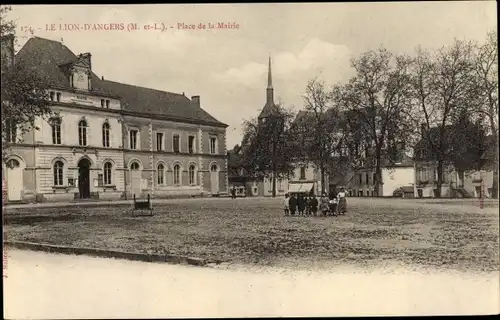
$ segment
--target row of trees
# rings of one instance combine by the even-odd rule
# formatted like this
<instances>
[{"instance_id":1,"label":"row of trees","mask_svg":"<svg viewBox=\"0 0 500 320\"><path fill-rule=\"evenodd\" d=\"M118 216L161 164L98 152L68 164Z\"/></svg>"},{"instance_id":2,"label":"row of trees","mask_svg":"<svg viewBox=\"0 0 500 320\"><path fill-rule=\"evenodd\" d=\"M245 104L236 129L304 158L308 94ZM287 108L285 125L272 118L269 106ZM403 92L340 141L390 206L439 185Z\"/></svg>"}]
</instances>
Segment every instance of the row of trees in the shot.
<instances>
[{"instance_id":1,"label":"row of trees","mask_svg":"<svg viewBox=\"0 0 500 320\"><path fill-rule=\"evenodd\" d=\"M449 164L462 171L479 170L484 164L483 154L489 146L485 144L485 136L489 135L498 146L498 65L497 38L495 32L489 32L484 43L457 40L451 45L432 52L417 47L414 56L393 53L384 48L369 51L350 60L355 75L346 82L328 87L324 81L316 79L309 81L305 90L303 111L296 116L285 106L278 106L274 117L267 120L267 126L259 125L257 120L246 121L244 127L245 165L250 173L260 177L285 177L293 174L294 166L307 159L313 161L322 174L321 180L324 187L326 173L336 174L365 165L367 155L375 172L375 194L378 195L381 178L381 166L396 159L392 155L404 148L412 149L424 142L428 157L437 163L437 188L439 197L444 178L445 170ZM495 148L493 194L498 196L498 148Z\"/></svg>"}]
</instances>

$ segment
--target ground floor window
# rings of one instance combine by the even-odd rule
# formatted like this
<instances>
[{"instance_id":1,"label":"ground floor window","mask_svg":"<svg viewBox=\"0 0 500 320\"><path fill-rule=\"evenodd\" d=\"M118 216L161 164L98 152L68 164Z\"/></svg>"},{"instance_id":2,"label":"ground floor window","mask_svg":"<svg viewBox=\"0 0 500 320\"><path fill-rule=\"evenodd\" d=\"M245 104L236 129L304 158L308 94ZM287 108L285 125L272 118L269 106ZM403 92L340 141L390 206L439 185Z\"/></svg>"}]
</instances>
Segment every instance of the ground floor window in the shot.
<instances>
[{"instance_id":1,"label":"ground floor window","mask_svg":"<svg viewBox=\"0 0 500 320\"><path fill-rule=\"evenodd\" d=\"M57 186L62 186L63 184L63 171L64 165L61 161L57 161L54 165L53 173L54 177L54 185Z\"/></svg>"},{"instance_id":2,"label":"ground floor window","mask_svg":"<svg viewBox=\"0 0 500 320\"><path fill-rule=\"evenodd\" d=\"M189 184L191 185L195 185L196 183L196 168L194 164L191 164L189 167L188 174L189 172Z\"/></svg>"},{"instance_id":3,"label":"ground floor window","mask_svg":"<svg viewBox=\"0 0 500 320\"><path fill-rule=\"evenodd\" d=\"M161 163L159 163L157 169L157 184L160 185L164 185L165 180L164 175L165 177L165 168L163 164Z\"/></svg>"},{"instance_id":4,"label":"ground floor window","mask_svg":"<svg viewBox=\"0 0 500 320\"><path fill-rule=\"evenodd\" d=\"M181 184L181 168L179 164L175 164L174 166L173 175L174 173L173 181L175 186L177 186Z\"/></svg>"},{"instance_id":5,"label":"ground floor window","mask_svg":"<svg viewBox=\"0 0 500 320\"><path fill-rule=\"evenodd\" d=\"M104 164L104 184L107 185L111 185L112 183L112 164L108 162Z\"/></svg>"}]
</instances>

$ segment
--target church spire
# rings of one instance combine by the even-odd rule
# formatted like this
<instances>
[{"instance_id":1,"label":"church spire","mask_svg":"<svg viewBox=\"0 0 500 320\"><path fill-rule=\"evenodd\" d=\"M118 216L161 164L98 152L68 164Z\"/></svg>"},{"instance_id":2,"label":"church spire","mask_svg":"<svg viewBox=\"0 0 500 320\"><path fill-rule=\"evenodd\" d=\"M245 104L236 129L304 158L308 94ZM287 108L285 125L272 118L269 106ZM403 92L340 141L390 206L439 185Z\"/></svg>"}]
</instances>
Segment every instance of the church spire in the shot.
<instances>
[{"instance_id":1,"label":"church spire","mask_svg":"<svg viewBox=\"0 0 500 320\"><path fill-rule=\"evenodd\" d=\"M272 89L273 85L272 87L272 80L271 63L271 55L269 55L268 72L268 84L267 88L270 89Z\"/></svg>"},{"instance_id":2,"label":"church spire","mask_svg":"<svg viewBox=\"0 0 500 320\"><path fill-rule=\"evenodd\" d=\"M266 105L268 104L270 105L274 105L274 95L272 83L271 61L271 55L269 55L268 74L267 94Z\"/></svg>"}]
</instances>

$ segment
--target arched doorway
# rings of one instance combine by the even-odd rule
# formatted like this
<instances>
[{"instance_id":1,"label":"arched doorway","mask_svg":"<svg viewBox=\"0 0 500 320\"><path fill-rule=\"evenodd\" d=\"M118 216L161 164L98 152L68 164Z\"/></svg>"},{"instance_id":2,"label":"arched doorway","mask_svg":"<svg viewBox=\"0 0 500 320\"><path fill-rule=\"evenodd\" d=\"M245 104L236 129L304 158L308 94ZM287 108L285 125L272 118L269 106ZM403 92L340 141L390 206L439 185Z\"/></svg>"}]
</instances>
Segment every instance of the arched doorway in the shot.
<instances>
[{"instance_id":1,"label":"arched doorway","mask_svg":"<svg viewBox=\"0 0 500 320\"><path fill-rule=\"evenodd\" d=\"M140 166L138 162L135 161L130 164L131 194L133 198L134 193L138 198L140 196L141 192L142 174L140 168Z\"/></svg>"},{"instance_id":2,"label":"arched doorway","mask_svg":"<svg viewBox=\"0 0 500 320\"><path fill-rule=\"evenodd\" d=\"M210 172L211 190L211 194L214 195L218 195L219 193L219 170L217 164L212 164L210 168Z\"/></svg>"},{"instance_id":3,"label":"arched doorway","mask_svg":"<svg viewBox=\"0 0 500 320\"><path fill-rule=\"evenodd\" d=\"M81 199L86 199L90 198L90 170L91 164L89 160L85 158L82 158L78 163L79 176L78 180L79 194Z\"/></svg>"},{"instance_id":4,"label":"arched doorway","mask_svg":"<svg viewBox=\"0 0 500 320\"><path fill-rule=\"evenodd\" d=\"M20 163L17 159L10 159L7 163L7 185L8 201L17 201L21 200L22 196L21 197L21 192L23 188L23 169Z\"/></svg>"}]
</instances>

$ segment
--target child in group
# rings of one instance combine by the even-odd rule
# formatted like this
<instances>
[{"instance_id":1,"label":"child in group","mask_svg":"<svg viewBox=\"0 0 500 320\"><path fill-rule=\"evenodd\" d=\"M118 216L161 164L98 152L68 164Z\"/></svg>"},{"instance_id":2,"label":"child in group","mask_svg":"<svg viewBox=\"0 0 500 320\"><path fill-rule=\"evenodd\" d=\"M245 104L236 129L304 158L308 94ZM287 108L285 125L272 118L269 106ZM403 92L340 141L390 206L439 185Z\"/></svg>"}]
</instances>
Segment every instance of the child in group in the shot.
<instances>
[{"instance_id":1,"label":"child in group","mask_svg":"<svg viewBox=\"0 0 500 320\"><path fill-rule=\"evenodd\" d=\"M329 202L329 204L330 214L334 216L337 214L337 204L338 202L336 197L333 197Z\"/></svg>"},{"instance_id":2,"label":"child in group","mask_svg":"<svg viewBox=\"0 0 500 320\"><path fill-rule=\"evenodd\" d=\"M305 199L305 205L306 203L305 211L305 215L308 216L311 214L311 203L312 197L310 196L306 196Z\"/></svg>"},{"instance_id":3,"label":"child in group","mask_svg":"<svg viewBox=\"0 0 500 320\"><path fill-rule=\"evenodd\" d=\"M289 207L289 197L288 193L284 195L286 196L285 197L283 201L284 211L285 216L288 216L290 214Z\"/></svg>"},{"instance_id":4,"label":"child in group","mask_svg":"<svg viewBox=\"0 0 500 320\"><path fill-rule=\"evenodd\" d=\"M323 193L323 194L320 200L320 211L324 214L322 215L326 216L329 210L329 200L326 194L327 193Z\"/></svg>"},{"instance_id":5,"label":"child in group","mask_svg":"<svg viewBox=\"0 0 500 320\"><path fill-rule=\"evenodd\" d=\"M310 205L311 215L316 216L318 209L318 200L314 194L313 194L310 201Z\"/></svg>"},{"instance_id":6,"label":"child in group","mask_svg":"<svg viewBox=\"0 0 500 320\"><path fill-rule=\"evenodd\" d=\"M306 200L303 195L299 195L297 199L297 204L298 212L299 216L303 216L304 214L305 209L306 205Z\"/></svg>"},{"instance_id":7,"label":"child in group","mask_svg":"<svg viewBox=\"0 0 500 320\"><path fill-rule=\"evenodd\" d=\"M290 215L293 216L294 216L297 209L297 199L293 193L290 197L289 201L289 205Z\"/></svg>"}]
</instances>

